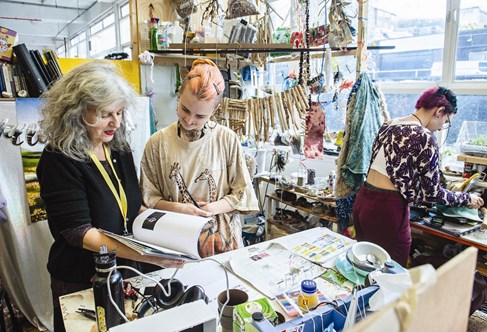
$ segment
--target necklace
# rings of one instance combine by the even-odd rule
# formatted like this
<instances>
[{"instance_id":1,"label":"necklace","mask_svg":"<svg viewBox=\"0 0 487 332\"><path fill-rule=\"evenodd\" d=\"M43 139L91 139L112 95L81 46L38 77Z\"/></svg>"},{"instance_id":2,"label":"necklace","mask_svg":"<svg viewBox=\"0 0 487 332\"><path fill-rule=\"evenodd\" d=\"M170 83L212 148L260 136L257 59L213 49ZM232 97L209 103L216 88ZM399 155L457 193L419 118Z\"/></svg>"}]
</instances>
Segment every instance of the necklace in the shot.
<instances>
[{"instance_id":1,"label":"necklace","mask_svg":"<svg viewBox=\"0 0 487 332\"><path fill-rule=\"evenodd\" d=\"M422 127L423 125L423 124L421 120L417 115L413 113L412 116L414 116L420 123Z\"/></svg>"}]
</instances>

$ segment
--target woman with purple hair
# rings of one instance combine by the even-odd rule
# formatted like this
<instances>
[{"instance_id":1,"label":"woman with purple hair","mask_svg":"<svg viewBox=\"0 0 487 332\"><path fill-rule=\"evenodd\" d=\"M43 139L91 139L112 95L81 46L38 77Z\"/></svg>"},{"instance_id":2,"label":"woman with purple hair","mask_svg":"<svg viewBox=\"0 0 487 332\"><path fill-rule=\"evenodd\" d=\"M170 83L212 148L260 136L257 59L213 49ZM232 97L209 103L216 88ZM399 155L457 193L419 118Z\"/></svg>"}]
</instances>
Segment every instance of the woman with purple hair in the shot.
<instances>
[{"instance_id":1,"label":"woman with purple hair","mask_svg":"<svg viewBox=\"0 0 487 332\"><path fill-rule=\"evenodd\" d=\"M411 234L409 222L409 204L435 203L452 206L463 206L475 209L482 207L484 203L482 198L467 193L453 192L442 188L440 184L439 149L434 131L448 129L457 111L457 101L454 93L443 87L434 87L423 92L416 103L414 113L403 118L395 119L383 124L374 142L370 166L366 181L359 192L353 210L353 219L358 241L371 241L381 246L390 254L391 258L403 266L407 264L411 243Z\"/></svg>"}]
</instances>

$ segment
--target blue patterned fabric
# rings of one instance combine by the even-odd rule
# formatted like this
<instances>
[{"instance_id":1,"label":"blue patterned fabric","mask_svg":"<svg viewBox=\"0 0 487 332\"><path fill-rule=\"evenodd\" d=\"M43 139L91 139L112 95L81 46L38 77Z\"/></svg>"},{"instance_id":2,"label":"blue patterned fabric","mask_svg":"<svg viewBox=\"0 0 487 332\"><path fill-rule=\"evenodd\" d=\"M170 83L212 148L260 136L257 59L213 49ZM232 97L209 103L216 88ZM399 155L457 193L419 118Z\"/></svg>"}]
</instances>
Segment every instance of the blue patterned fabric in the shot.
<instances>
[{"instance_id":1,"label":"blue patterned fabric","mask_svg":"<svg viewBox=\"0 0 487 332\"><path fill-rule=\"evenodd\" d=\"M346 184L356 193L360 188L365 180L370 164L370 158L372 154L372 148L375 137L381 126L382 122L382 118L380 110L380 99L379 95L367 73L362 73L356 84L357 88L354 107L352 113L349 115L350 119L350 129L348 143L348 154L346 159L341 168L342 177Z\"/></svg>"},{"instance_id":2,"label":"blue patterned fabric","mask_svg":"<svg viewBox=\"0 0 487 332\"><path fill-rule=\"evenodd\" d=\"M355 201L356 195L354 195L344 198L336 198L336 213L338 220L338 232L343 233L346 228L350 225L350 217L352 214L353 206Z\"/></svg>"}]
</instances>

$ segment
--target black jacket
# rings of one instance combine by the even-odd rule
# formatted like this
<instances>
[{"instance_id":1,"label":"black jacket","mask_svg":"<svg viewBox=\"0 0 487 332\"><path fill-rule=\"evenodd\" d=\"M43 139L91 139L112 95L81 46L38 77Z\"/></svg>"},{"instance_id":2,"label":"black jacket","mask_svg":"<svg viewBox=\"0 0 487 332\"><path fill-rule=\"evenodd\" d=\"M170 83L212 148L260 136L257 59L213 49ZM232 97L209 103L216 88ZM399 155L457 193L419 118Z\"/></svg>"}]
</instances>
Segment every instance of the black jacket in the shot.
<instances>
[{"instance_id":1,"label":"black jacket","mask_svg":"<svg viewBox=\"0 0 487 332\"><path fill-rule=\"evenodd\" d=\"M52 277L61 280L71 282L89 282L95 272L93 252L68 244L60 232L65 230L78 228L87 224L119 234L123 233L124 227L123 218L116 200L95 164L91 162L77 162L59 153L54 152L44 149L37 167L37 174L40 185L40 194L45 204L48 217L49 227L54 239L49 255L47 267ZM128 220L127 224L129 232L131 232L133 222L139 211L142 201L132 154L112 151L112 159L114 167L121 181L127 197L128 207L127 216Z\"/></svg>"}]
</instances>

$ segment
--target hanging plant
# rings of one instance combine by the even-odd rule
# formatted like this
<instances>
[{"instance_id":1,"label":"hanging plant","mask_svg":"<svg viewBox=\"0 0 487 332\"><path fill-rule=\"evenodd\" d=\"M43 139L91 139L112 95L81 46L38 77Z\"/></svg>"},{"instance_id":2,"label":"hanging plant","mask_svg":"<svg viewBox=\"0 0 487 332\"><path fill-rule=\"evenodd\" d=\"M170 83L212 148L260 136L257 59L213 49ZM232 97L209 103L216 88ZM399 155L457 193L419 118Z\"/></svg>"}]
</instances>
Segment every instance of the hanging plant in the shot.
<instances>
[{"instance_id":1,"label":"hanging plant","mask_svg":"<svg viewBox=\"0 0 487 332\"><path fill-rule=\"evenodd\" d=\"M219 2L219 0L207 0L209 1L202 2L200 7L204 8L204 10L202 16L201 25L204 25L204 21L209 21L213 23L214 24L218 24L218 18L225 14L224 13L223 9Z\"/></svg>"},{"instance_id":2,"label":"hanging plant","mask_svg":"<svg viewBox=\"0 0 487 332\"><path fill-rule=\"evenodd\" d=\"M228 0L228 6L226 14L226 19L232 19L247 16L260 14L257 6L253 0Z\"/></svg>"},{"instance_id":3,"label":"hanging plant","mask_svg":"<svg viewBox=\"0 0 487 332\"><path fill-rule=\"evenodd\" d=\"M197 11L197 7L195 4L194 0L172 0L173 3L175 7L177 14L183 19L187 18L188 17L192 14Z\"/></svg>"},{"instance_id":4,"label":"hanging plant","mask_svg":"<svg viewBox=\"0 0 487 332\"><path fill-rule=\"evenodd\" d=\"M351 27L351 21L349 16L345 12L345 7L352 3L339 0L332 0L329 13L328 15L329 19L329 30L328 39L330 47L337 47L341 49L352 43L353 39L353 35L355 30Z\"/></svg>"}]
</instances>

